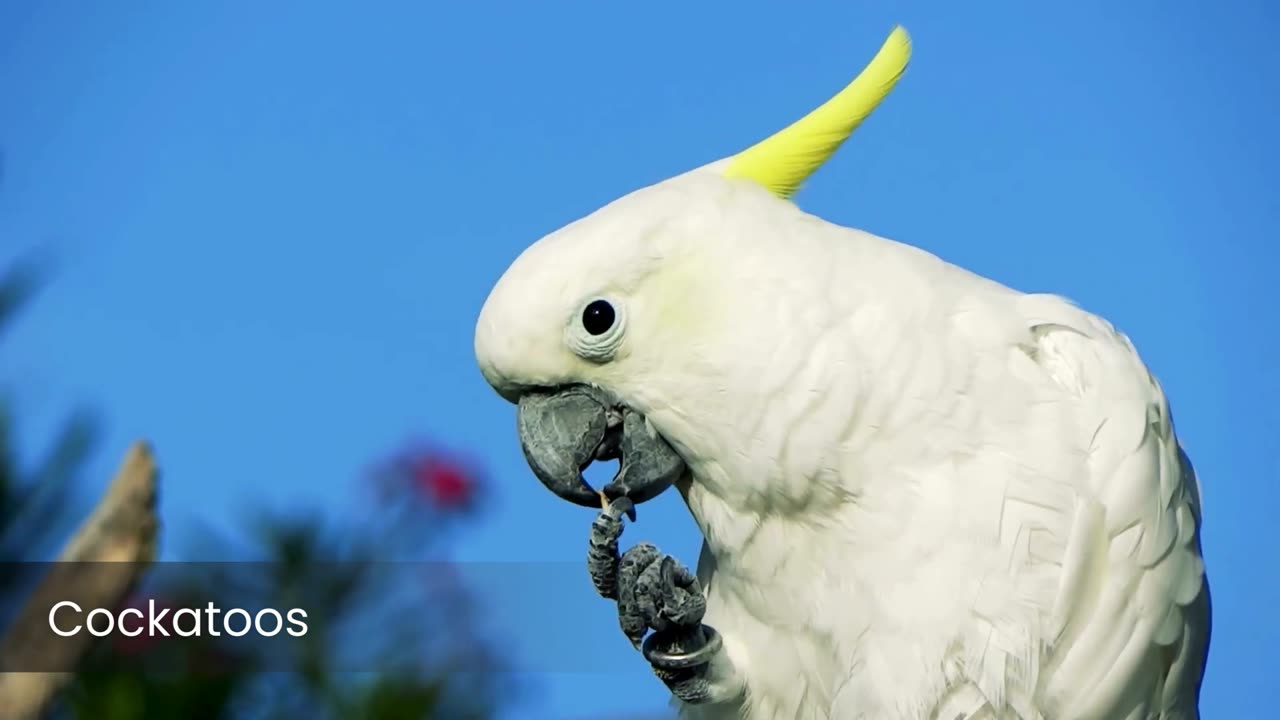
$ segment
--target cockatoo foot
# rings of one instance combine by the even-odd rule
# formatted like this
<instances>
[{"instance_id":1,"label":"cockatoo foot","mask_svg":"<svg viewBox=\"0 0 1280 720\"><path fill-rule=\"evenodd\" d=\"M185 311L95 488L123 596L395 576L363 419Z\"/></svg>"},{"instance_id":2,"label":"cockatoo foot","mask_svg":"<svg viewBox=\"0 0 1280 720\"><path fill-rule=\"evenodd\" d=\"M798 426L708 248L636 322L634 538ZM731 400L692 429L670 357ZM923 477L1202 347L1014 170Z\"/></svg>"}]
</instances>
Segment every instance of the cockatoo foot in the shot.
<instances>
[{"instance_id":1,"label":"cockatoo foot","mask_svg":"<svg viewBox=\"0 0 1280 720\"><path fill-rule=\"evenodd\" d=\"M708 694L708 685L705 679L707 665L721 648L721 638L715 630L701 622L706 608L705 596L696 575L673 557L661 552L652 543L640 543L619 556L618 542L623 530L623 518L633 507L629 499L622 497L607 503L592 524L588 553L588 569L597 592L602 596L617 601L620 626L633 645L642 651L656 673L678 698L689 703L704 702Z\"/></svg>"}]
</instances>

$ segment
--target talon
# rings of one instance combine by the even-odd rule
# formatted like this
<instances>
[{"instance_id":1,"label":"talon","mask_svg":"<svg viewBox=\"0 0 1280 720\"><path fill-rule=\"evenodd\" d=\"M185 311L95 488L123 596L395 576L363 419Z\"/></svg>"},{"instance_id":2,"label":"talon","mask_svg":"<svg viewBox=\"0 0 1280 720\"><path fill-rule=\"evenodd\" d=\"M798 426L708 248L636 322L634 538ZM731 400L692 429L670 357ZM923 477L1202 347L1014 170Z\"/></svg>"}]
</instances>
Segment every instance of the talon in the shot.
<instances>
[{"instance_id":1,"label":"talon","mask_svg":"<svg viewBox=\"0 0 1280 720\"><path fill-rule=\"evenodd\" d=\"M664 630L669 626L662 603L665 594L662 588L661 568L662 564L662 557L656 557L645 566L636 580L635 591L635 605L647 629L652 629L656 631Z\"/></svg>"},{"instance_id":2,"label":"talon","mask_svg":"<svg viewBox=\"0 0 1280 720\"><path fill-rule=\"evenodd\" d=\"M706 607L706 600L696 576L687 568L670 556L666 556L662 561L660 571L661 577L662 599L665 618L675 625L688 627L698 625L702 620Z\"/></svg>"},{"instance_id":3,"label":"talon","mask_svg":"<svg viewBox=\"0 0 1280 720\"><path fill-rule=\"evenodd\" d=\"M637 648L650 628L649 623L651 612L647 612L652 599L639 597L638 586L642 572L662 556L656 547L649 543L640 543L623 554L619 566L616 586L619 620L622 631Z\"/></svg>"}]
</instances>

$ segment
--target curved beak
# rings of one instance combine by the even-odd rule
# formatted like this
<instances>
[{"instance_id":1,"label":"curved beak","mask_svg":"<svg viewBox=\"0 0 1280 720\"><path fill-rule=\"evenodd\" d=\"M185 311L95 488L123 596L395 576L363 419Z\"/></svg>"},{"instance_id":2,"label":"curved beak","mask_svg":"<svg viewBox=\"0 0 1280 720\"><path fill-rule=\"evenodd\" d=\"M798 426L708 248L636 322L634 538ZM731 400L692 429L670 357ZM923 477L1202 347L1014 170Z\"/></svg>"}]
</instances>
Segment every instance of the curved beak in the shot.
<instances>
[{"instance_id":1,"label":"curved beak","mask_svg":"<svg viewBox=\"0 0 1280 720\"><path fill-rule=\"evenodd\" d=\"M561 498L583 506L597 508L602 507L602 495L587 483L582 473L594 460L621 459L618 473L601 491L610 500L625 497L638 504L656 497L677 481L685 469L685 463L664 439L650 428L644 416L618 403L608 393L593 387L574 385L546 392L528 393L519 398L517 417L518 432L525 457L534 473L546 487Z\"/></svg>"}]
</instances>

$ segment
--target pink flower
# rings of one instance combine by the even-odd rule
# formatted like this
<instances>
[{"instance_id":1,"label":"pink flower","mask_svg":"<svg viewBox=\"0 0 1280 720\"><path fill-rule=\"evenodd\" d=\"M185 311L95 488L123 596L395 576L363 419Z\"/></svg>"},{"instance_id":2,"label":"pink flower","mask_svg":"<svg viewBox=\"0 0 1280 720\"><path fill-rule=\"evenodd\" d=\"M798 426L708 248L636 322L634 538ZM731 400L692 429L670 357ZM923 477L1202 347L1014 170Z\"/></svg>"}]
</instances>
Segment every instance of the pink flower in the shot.
<instances>
[{"instance_id":1,"label":"pink flower","mask_svg":"<svg viewBox=\"0 0 1280 720\"><path fill-rule=\"evenodd\" d=\"M381 502L387 505L398 505L408 499L418 510L424 504L433 509L460 512L474 509L483 484L482 465L460 453L449 450L429 441L417 440L408 443L386 461L373 469L374 486Z\"/></svg>"},{"instance_id":2,"label":"pink flower","mask_svg":"<svg viewBox=\"0 0 1280 720\"><path fill-rule=\"evenodd\" d=\"M456 509L469 505L475 493L478 484L475 476L470 470L454 459L435 452L426 452L409 459L411 482L417 491L442 508Z\"/></svg>"}]
</instances>

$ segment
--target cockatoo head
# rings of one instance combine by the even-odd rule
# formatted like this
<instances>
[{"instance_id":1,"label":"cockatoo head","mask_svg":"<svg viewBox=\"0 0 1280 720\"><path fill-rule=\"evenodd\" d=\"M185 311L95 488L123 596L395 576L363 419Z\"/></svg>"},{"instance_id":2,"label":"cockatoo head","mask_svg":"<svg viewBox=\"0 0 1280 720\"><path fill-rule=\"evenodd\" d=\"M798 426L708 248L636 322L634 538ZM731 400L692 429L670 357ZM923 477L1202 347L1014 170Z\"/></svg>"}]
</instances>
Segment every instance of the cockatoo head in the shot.
<instances>
[{"instance_id":1,"label":"cockatoo head","mask_svg":"<svg viewBox=\"0 0 1280 720\"><path fill-rule=\"evenodd\" d=\"M892 89L907 66L911 44L903 28L896 28L869 65L846 88L799 121L743 152L632 193L535 242L516 259L493 288L479 315L474 348L484 378L501 396L518 406L518 432L527 461L540 481L563 499L593 508L623 495L638 504L656 496L685 474L697 427L657 426L646 416L698 394L714 404L715 388L725 386L720 359L753 350L734 335L745 320L731 299L744 288L732 272L717 272L727 258L744 251L734 243L777 213L798 212L788 201L804 180L825 162ZM598 493L581 475L592 461L621 458L617 476Z\"/></svg>"}]
</instances>

